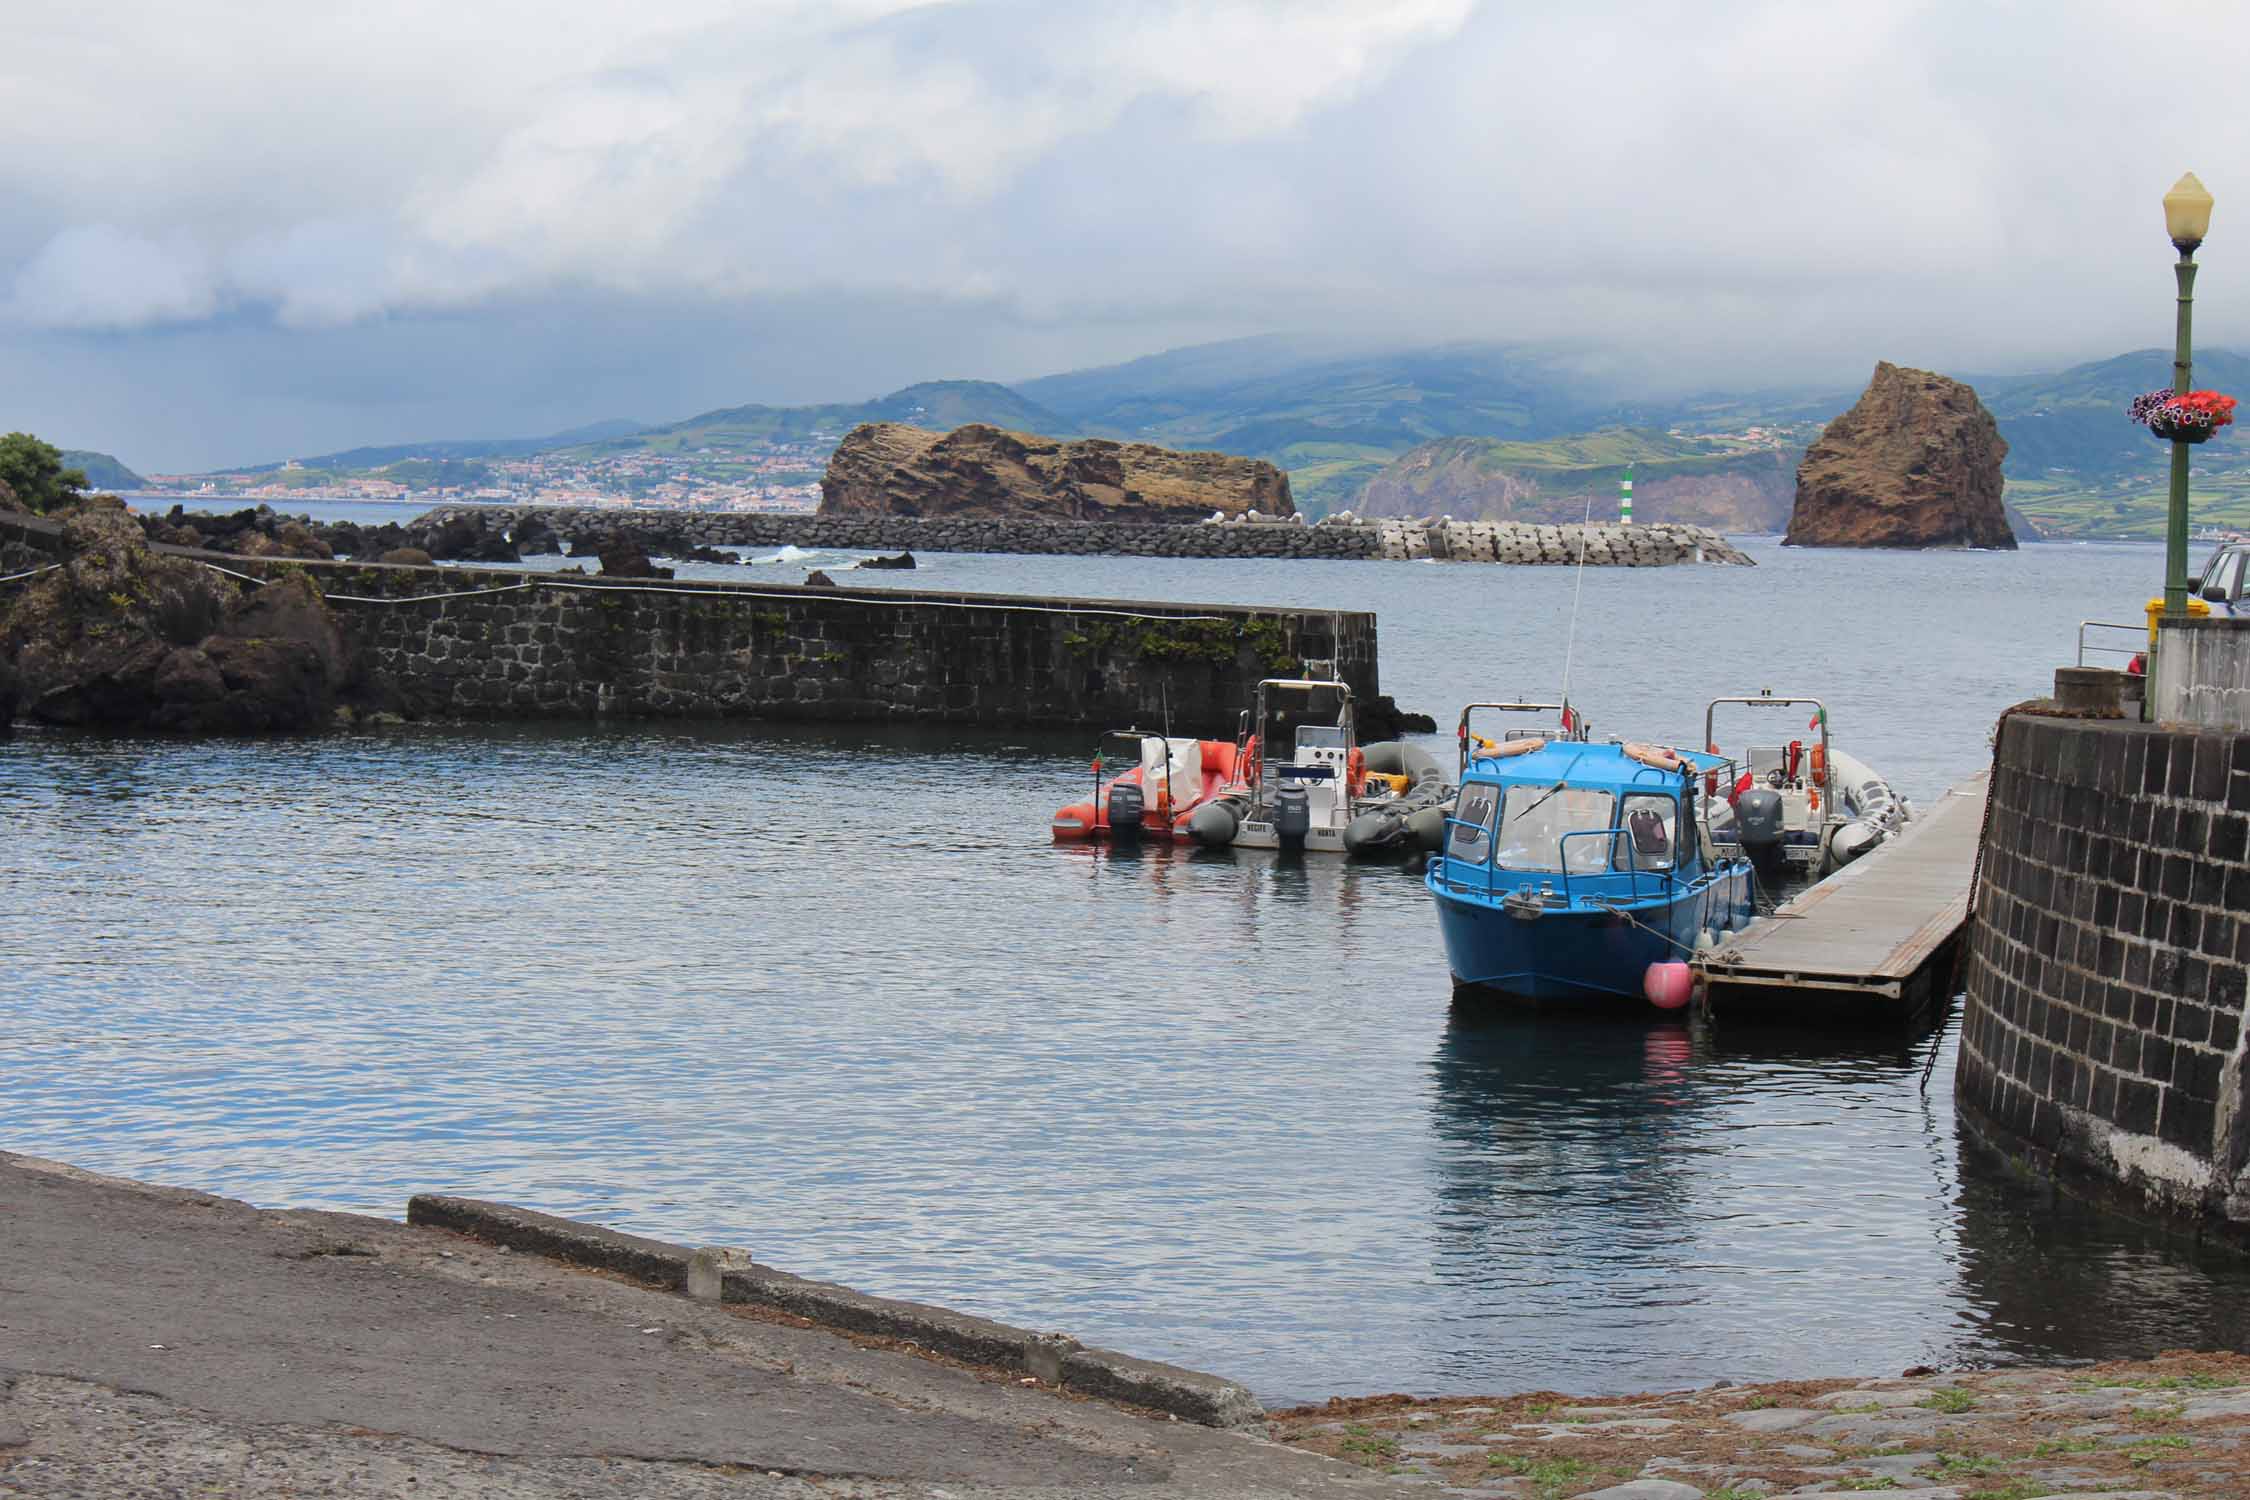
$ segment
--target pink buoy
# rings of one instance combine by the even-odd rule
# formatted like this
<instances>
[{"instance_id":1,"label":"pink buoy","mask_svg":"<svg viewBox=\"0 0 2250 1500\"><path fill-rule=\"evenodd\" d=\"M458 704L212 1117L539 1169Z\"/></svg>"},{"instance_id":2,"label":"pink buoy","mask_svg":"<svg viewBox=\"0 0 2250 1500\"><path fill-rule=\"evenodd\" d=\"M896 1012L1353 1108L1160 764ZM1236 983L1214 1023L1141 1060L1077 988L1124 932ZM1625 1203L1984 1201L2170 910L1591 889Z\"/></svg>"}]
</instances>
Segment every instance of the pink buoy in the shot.
<instances>
[{"instance_id":1,"label":"pink buoy","mask_svg":"<svg viewBox=\"0 0 2250 1500\"><path fill-rule=\"evenodd\" d=\"M1650 964L1644 974L1644 991L1649 1001L1657 1007L1668 1010L1680 1009L1689 1003L1693 989L1693 974L1689 964L1679 961L1667 961Z\"/></svg>"}]
</instances>

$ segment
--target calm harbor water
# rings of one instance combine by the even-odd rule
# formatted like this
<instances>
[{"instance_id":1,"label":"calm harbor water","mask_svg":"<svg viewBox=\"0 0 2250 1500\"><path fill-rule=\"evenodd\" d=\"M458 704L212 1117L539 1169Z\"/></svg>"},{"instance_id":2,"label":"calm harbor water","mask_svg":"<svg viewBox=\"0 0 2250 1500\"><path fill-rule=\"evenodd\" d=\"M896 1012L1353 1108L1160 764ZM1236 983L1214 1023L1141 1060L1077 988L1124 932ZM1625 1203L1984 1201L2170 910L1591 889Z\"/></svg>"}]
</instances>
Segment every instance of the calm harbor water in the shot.
<instances>
[{"instance_id":1,"label":"calm harbor water","mask_svg":"<svg viewBox=\"0 0 2250 1500\"><path fill-rule=\"evenodd\" d=\"M745 1244L782 1267L991 1314L1237 1375L1270 1400L1374 1390L1616 1389L2250 1342L2250 1266L2039 1194L1960 1142L1950 1108L1951 1034L1849 1038L1456 1013L1425 896L1401 871L1268 856L1051 847L1046 814L1079 793L1090 736L576 724L487 730L418 727L285 741L136 742L31 729L0 749L0 1076L8 1081L2 1147L278 1203L397 1214L411 1191L460 1190L687 1239ZM1767 686L1826 697L1841 741L1924 800L1986 764L1989 723L2071 655L2080 618L2132 620L2162 572L2157 548L2045 546L2015 554L1807 555L1753 543L1760 569L1588 570L1571 663L1573 693L1601 732L1696 741L1705 698ZM1387 691L1448 721L1463 700L1557 689L1576 580L1568 569L927 556L915 575L855 574L856 583L1377 609ZM801 559L712 575L797 581Z\"/></svg>"}]
</instances>

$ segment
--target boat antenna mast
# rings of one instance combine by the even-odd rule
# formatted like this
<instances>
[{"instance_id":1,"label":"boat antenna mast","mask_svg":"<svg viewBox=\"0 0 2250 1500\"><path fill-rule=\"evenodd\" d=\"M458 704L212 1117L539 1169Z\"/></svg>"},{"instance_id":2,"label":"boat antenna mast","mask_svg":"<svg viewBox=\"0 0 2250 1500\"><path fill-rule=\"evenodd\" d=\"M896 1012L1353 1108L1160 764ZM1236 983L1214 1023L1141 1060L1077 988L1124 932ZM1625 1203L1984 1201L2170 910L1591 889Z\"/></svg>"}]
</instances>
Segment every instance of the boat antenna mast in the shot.
<instances>
[{"instance_id":1,"label":"boat antenna mast","mask_svg":"<svg viewBox=\"0 0 2250 1500\"><path fill-rule=\"evenodd\" d=\"M1579 604L1582 594L1590 527L1592 495L1590 490L1586 495L1584 517L1582 521L1572 608L1570 616L1561 694L1563 725L1566 737L1572 732L1576 717L1569 695Z\"/></svg>"}]
</instances>

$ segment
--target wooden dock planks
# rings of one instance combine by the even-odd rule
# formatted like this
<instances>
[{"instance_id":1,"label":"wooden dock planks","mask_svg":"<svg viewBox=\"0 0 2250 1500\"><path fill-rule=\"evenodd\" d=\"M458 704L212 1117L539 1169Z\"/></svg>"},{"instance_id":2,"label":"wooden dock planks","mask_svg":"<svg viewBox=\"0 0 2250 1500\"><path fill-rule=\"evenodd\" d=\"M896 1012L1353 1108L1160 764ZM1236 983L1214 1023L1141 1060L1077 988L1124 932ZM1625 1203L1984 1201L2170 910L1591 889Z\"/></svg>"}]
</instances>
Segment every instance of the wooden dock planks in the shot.
<instances>
[{"instance_id":1,"label":"wooden dock planks","mask_svg":"<svg viewBox=\"0 0 2250 1500\"><path fill-rule=\"evenodd\" d=\"M1856 991L1870 996L1901 997L1933 957L1956 935L1966 918L1990 774L1981 773L1944 796L1889 847L1823 881L1694 964L1700 975L1714 985Z\"/></svg>"}]
</instances>

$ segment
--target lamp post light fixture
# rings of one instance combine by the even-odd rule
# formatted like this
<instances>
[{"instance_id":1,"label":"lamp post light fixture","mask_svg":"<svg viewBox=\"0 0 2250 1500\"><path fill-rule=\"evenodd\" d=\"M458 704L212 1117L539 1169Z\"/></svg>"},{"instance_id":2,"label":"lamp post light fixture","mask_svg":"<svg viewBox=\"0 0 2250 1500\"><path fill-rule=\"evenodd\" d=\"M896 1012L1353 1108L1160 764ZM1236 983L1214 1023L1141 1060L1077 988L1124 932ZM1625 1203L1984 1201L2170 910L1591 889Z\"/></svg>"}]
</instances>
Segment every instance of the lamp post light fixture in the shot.
<instances>
[{"instance_id":1,"label":"lamp post light fixture","mask_svg":"<svg viewBox=\"0 0 2250 1500\"><path fill-rule=\"evenodd\" d=\"M2183 175L2163 199L2168 236L2179 253L2175 269L2177 288L2176 334L2173 390L2181 396L2190 390L2192 367L2191 321L2193 287L2197 268L2193 256L2208 231L2214 200L2192 172ZM2164 613L2169 617L2185 617L2188 591L2187 553L2189 529L2188 503L2189 443L2174 437L2171 458Z\"/></svg>"}]
</instances>

